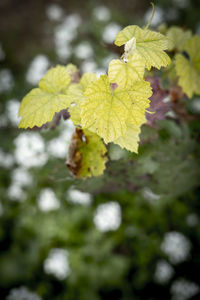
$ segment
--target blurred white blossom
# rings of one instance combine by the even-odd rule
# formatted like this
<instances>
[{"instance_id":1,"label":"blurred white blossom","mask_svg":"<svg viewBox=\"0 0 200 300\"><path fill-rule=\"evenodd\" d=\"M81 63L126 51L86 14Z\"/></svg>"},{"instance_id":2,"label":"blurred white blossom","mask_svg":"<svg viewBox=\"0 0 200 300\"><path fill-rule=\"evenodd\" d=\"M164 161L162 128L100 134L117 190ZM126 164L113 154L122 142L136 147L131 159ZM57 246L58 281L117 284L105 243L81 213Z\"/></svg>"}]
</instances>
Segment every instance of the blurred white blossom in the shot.
<instances>
[{"instance_id":1,"label":"blurred white blossom","mask_svg":"<svg viewBox=\"0 0 200 300\"><path fill-rule=\"evenodd\" d=\"M114 201L109 202L104 204L100 204L97 208L94 217L94 222L96 226L100 231L104 232L109 231L116 230L120 227L121 221L121 209L120 205L116 202Z\"/></svg>"},{"instance_id":2,"label":"blurred white blossom","mask_svg":"<svg viewBox=\"0 0 200 300\"><path fill-rule=\"evenodd\" d=\"M110 11L107 7L103 6L98 6L94 8L93 13L94 16L97 20L102 21L104 22L109 21L109 20L111 16Z\"/></svg>"},{"instance_id":3,"label":"blurred white blossom","mask_svg":"<svg viewBox=\"0 0 200 300\"><path fill-rule=\"evenodd\" d=\"M54 21L58 21L62 19L63 15L63 10L59 5L54 3L55 4L52 4L48 5L47 9L46 10L46 14L49 19L49 20Z\"/></svg>"},{"instance_id":4,"label":"blurred white blossom","mask_svg":"<svg viewBox=\"0 0 200 300\"><path fill-rule=\"evenodd\" d=\"M64 158L66 157L67 149L68 149L67 145L67 141L63 139L60 137L59 137L51 140L48 144L48 153L53 156L59 158Z\"/></svg>"},{"instance_id":5,"label":"blurred white blossom","mask_svg":"<svg viewBox=\"0 0 200 300\"><path fill-rule=\"evenodd\" d=\"M32 61L30 65L26 74L26 79L28 83L35 85L37 85L40 80L45 74L47 70L50 65L49 58L48 60L47 56L40 54L41 55L37 55Z\"/></svg>"},{"instance_id":6,"label":"blurred white blossom","mask_svg":"<svg viewBox=\"0 0 200 300\"><path fill-rule=\"evenodd\" d=\"M4 151L0 149L0 167L2 167L8 169L12 167L14 163L14 159L13 155L9 153L5 153Z\"/></svg>"},{"instance_id":7,"label":"blurred white blossom","mask_svg":"<svg viewBox=\"0 0 200 300\"><path fill-rule=\"evenodd\" d=\"M88 193L82 192L78 190L73 188L72 186L69 190L68 188L67 195L67 200L72 203L78 204L87 205L91 204L92 200L92 195Z\"/></svg>"},{"instance_id":8,"label":"blurred white blossom","mask_svg":"<svg viewBox=\"0 0 200 300\"><path fill-rule=\"evenodd\" d=\"M61 120L60 123L60 135L49 142L47 146L48 153L52 156L63 159L64 158L66 158L68 150L71 140L71 138L75 130L75 127L73 123L70 119L66 120Z\"/></svg>"},{"instance_id":9,"label":"blurred white blossom","mask_svg":"<svg viewBox=\"0 0 200 300\"><path fill-rule=\"evenodd\" d=\"M96 72L97 68L97 64L92 60L88 60L84 61L81 65L81 70L83 73L90 72Z\"/></svg>"},{"instance_id":10,"label":"blurred white blossom","mask_svg":"<svg viewBox=\"0 0 200 300\"><path fill-rule=\"evenodd\" d=\"M93 49L90 44L86 41L84 41L79 44L78 44L74 50L74 54L75 54L77 58L82 59L88 59L92 57L93 55Z\"/></svg>"},{"instance_id":11,"label":"blurred white blossom","mask_svg":"<svg viewBox=\"0 0 200 300\"><path fill-rule=\"evenodd\" d=\"M183 234L179 232L173 231L174 232L169 232L165 234L164 239L161 245L161 250L167 255L168 255L170 261L174 264L182 262L188 257L191 248L191 244L190 242Z\"/></svg>"},{"instance_id":12,"label":"blurred white blossom","mask_svg":"<svg viewBox=\"0 0 200 300\"><path fill-rule=\"evenodd\" d=\"M30 291L25 287L20 287L18 288L12 289L6 299L7 300L42 300L42 298L36 294Z\"/></svg>"},{"instance_id":13,"label":"blurred white blossom","mask_svg":"<svg viewBox=\"0 0 200 300\"><path fill-rule=\"evenodd\" d=\"M27 132L29 133L22 132L14 141L15 147L15 153L14 153L16 161L19 165L29 168L30 167L37 167L42 166L46 163L48 159L48 155L45 151L45 144L43 138L38 134L40 133Z\"/></svg>"},{"instance_id":14,"label":"blurred white blossom","mask_svg":"<svg viewBox=\"0 0 200 300\"><path fill-rule=\"evenodd\" d=\"M40 210L44 212L46 212L59 209L60 207L60 203L56 196L54 192L51 188L45 188L41 190L37 200L38 205Z\"/></svg>"},{"instance_id":15,"label":"blurred white blossom","mask_svg":"<svg viewBox=\"0 0 200 300\"><path fill-rule=\"evenodd\" d=\"M12 89L14 85L14 81L13 76L10 70L8 69L4 69L0 71L0 92L6 92Z\"/></svg>"},{"instance_id":16,"label":"blurred white blossom","mask_svg":"<svg viewBox=\"0 0 200 300\"><path fill-rule=\"evenodd\" d=\"M51 249L49 254L47 258L44 262L44 269L47 274L51 274L55 276L57 279L62 280L68 277L70 273L70 268L68 258L68 253L66 250L57 248L53 248L55 249Z\"/></svg>"},{"instance_id":17,"label":"blurred white blossom","mask_svg":"<svg viewBox=\"0 0 200 300\"><path fill-rule=\"evenodd\" d=\"M121 26L119 24L112 22L113 23L109 23L104 29L103 34L103 38L104 42L109 43L113 43L115 39L116 36L121 29Z\"/></svg>"},{"instance_id":18,"label":"blurred white blossom","mask_svg":"<svg viewBox=\"0 0 200 300\"><path fill-rule=\"evenodd\" d=\"M20 104L20 102L16 99L12 99L6 102L6 111L8 118L12 125L17 127L19 123L20 119L18 116L18 112Z\"/></svg>"},{"instance_id":19,"label":"blurred white blossom","mask_svg":"<svg viewBox=\"0 0 200 300\"><path fill-rule=\"evenodd\" d=\"M77 31L79 27L81 22L81 17L77 14L73 14L66 17L61 24L57 25L55 29L54 36L55 50L57 55L60 60L64 61L70 57L72 53L72 50L71 43L77 36Z\"/></svg>"},{"instance_id":20,"label":"blurred white blossom","mask_svg":"<svg viewBox=\"0 0 200 300\"><path fill-rule=\"evenodd\" d=\"M190 282L184 279L179 279L175 281L174 281L171 287L172 300L185 300L189 299L198 293L200 289L199 290L199 286L196 283Z\"/></svg>"},{"instance_id":21,"label":"blurred white blossom","mask_svg":"<svg viewBox=\"0 0 200 300\"><path fill-rule=\"evenodd\" d=\"M17 201L22 202L26 200L26 196L27 196L22 187L23 186L21 186L16 183L11 183L11 184L8 189L7 192L7 193L9 200L13 201Z\"/></svg>"},{"instance_id":22,"label":"blurred white blossom","mask_svg":"<svg viewBox=\"0 0 200 300\"><path fill-rule=\"evenodd\" d=\"M174 273L174 271L172 267L168 262L164 260L159 260L156 266L155 274L154 275L155 281L161 284L165 284L166 283L170 280Z\"/></svg>"},{"instance_id":23,"label":"blurred white blossom","mask_svg":"<svg viewBox=\"0 0 200 300\"><path fill-rule=\"evenodd\" d=\"M20 186L27 186L32 184L33 182L32 176L30 174L27 170L22 167L17 167L19 168L14 169L12 172L11 178L12 182Z\"/></svg>"},{"instance_id":24,"label":"blurred white blossom","mask_svg":"<svg viewBox=\"0 0 200 300\"><path fill-rule=\"evenodd\" d=\"M32 176L30 174L27 170L22 167L20 167L13 170L11 176L11 183L7 191L9 199L13 201L18 201L23 202L26 198L26 193L23 188L32 184L33 182Z\"/></svg>"}]
</instances>

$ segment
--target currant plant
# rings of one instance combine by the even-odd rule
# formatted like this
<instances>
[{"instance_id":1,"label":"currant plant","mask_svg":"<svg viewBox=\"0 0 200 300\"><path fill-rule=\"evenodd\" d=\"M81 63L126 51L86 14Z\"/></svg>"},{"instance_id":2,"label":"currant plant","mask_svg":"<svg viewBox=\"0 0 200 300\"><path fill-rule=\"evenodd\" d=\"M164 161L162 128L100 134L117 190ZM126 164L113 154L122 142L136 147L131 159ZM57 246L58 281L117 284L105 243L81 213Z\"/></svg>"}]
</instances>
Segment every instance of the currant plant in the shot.
<instances>
[{"instance_id":1,"label":"currant plant","mask_svg":"<svg viewBox=\"0 0 200 300\"><path fill-rule=\"evenodd\" d=\"M105 165L108 159L106 155L107 151L106 145L111 142L129 151L137 153L141 127L146 121L146 114L150 105L150 99L152 91L149 81L145 80L146 73L154 68L159 70L164 67L171 72L175 72L175 79L188 97L192 97L195 94L200 94L200 37L192 34L189 30L184 31L180 28L174 26L165 30L165 34L149 30L151 19L144 29L134 25L128 26L118 33L115 39L115 46L124 46L124 52L120 58L111 60L108 67L107 74L99 77L93 73L86 73L81 76L77 67L71 64L64 66L59 65L49 70L44 77L40 80L38 88L32 89L23 99L19 111L21 118L19 128L28 128L39 127L53 120L55 114L67 109L71 119L76 127L76 131L72 138L67 164L72 173L78 178L83 178L101 175L105 169ZM171 57L174 62L171 64Z\"/></svg>"}]
</instances>

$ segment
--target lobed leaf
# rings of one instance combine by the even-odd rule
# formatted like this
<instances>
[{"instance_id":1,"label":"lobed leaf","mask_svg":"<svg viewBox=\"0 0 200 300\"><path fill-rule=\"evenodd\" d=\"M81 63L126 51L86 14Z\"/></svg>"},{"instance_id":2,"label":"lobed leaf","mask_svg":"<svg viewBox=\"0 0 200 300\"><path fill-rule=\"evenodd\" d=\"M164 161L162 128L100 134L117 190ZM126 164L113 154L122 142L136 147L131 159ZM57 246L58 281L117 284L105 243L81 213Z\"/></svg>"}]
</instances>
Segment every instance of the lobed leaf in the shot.
<instances>
[{"instance_id":1,"label":"lobed leaf","mask_svg":"<svg viewBox=\"0 0 200 300\"><path fill-rule=\"evenodd\" d=\"M179 78L178 82L180 86L181 86L183 90L188 96L188 97L192 97L194 93L195 94L200 94L200 36L194 36L185 43L184 49L188 54L189 55L189 59L185 58L182 54L177 54L175 58L175 64L176 72Z\"/></svg>"},{"instance_id":2,"label":"lobed leaf","mask_svg":"<svg viewBox=\"0 0 200 300\"><path fill-rule=\"evenodd\" d=\"M60 111L69 107L72 102L77 99L78 95L77 94L78 89L77 85L70 85L70 77L65 67L57 66L57 67L50 69L45 76L41 79L39 83L39 87L32 90L24 97L20 106L19 114L22 118L19 125L19 128L31 128L35 126L39 127L46 123L51 121L55 113Z\"/></svg>"},{"instance_id":3,"label":"lobed leaf","mask_svg":"<svg viewBox=\"0 0 200 300\"><path fill-rule=\"evenodd\" d=\"M126 126L125 122L131 105L131 99L127 91L119 87L114 91L110 85L108 77L104 75L90 86L86 89L84 94L86 99L81 106L81 121L83 128L87 128L92 131L96 133L103 138L106 143L110 142L116 139L120 136L124 134L126 130Z\"/></svg>"},{"instance_id":4,"label":"lobed leaf","mask_svg":"<svg viewBox=\"0 0 200 300\"><path fill-rule=\"evenodd\" d=\"M176 26L172 26L167 32L167 37L172 40L172 44L169 46L168 50L172 50L175 49L179 51L183 51L185 43L187 42L187 40L191 38L192 34L193 33L189 30L186 30L186 31L181 28L180 28Z\"/></svg>"},{"instance_id":5,"label":"lobed leaf","mask_svg":"<svg viewBox=\"0 0 200 300\"><path fill-rule=\"evenodd\" d=\"M187 94L190 99L196 92L196 94L200 94L200 72L195 68L194 64L182 55L181 54L177 54L175 58L175 66L177 74L179 77L178 82L179 84L182 88L185 94Z\"/></svg>"},{"instance_id":6,"label":"lobed leaf","mask_svg":"<svg viewBox=\"0 0 200 300\"><path fill-rule=\"evenodd\" d=\"M159 69L163 66L165 67L170 64L171 61L168 55L163 51L168 49L171 45L171 41L166 37L160 33L152 31L148 29L142 29L136 25L132 25L126 27L116 35L115 44L119 46L123 45L130 41L134 37L136 40L136 45L135 52L139 54L143 59L148 70L152 67ZM126 44L125 47L126 49Z\"/></svg>"},{"instance_id":7,"label":"lobed leaf","mask_svg":"<svg viewBox=\"0 0 200 300\"><path fill-rule=\"evenodd\" d=\"M148 99L152 94L149 82L142 81L133 83L134 84L125 88L119 86L113 91L107 76L103 75L91 86L87 88L84 94L86 99L81 105L81 123L83 128L87 128L91 131L96 133L103 138L106 143L114 141L125 134L127 129L127 122L140 126L145 121L145 110L149 105L149 101Z\"/></svg>"}]
</instances>

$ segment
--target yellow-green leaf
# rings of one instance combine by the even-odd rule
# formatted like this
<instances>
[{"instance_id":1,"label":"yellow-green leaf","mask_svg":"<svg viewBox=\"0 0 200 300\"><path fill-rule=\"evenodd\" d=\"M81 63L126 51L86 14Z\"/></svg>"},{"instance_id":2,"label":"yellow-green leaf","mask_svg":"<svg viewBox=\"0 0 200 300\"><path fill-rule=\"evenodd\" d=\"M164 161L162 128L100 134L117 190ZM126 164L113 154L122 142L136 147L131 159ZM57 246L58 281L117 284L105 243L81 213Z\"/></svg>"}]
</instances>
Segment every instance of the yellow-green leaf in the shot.
<instances>
[{"instance_id":1,"label":"yellow-green leaf","mask_svg":"<svg viewBox=\"0 0 200 300\"><path fill-rule=\"evenodd\" d=\"M110 142L116 139L120 136L124 134L126 130L126 126L125 122L131 105L131 98L126 90L119 87L114 91L111 86L107 76L103 75L96 81L86 89L84 94L86 99L81 105L81 123L83 128L87 128L92 131L96 133L104 139L106 143Z\"/></svg>"},{"instance_id":2,"label":"yellow-green leaf","mask_svg":"<svg viewBox=\"0 0 200 300\"><path fill-rule=\"evenodd\" d=\"M57 67L50 69L40 81L39 84L39 88L44 91L48 93L58 93L62 91L66 86L68 86L71 80L66 68L62 66L57 66Z\"/></svg>"},{"instance_id":3,"label":"yellow-green leaf","mask_svg":"<svg viewBox=\"0 0 200 300\"><path fill-rule=\"evenodd\" d=\"M170 45L168 50L170 50L170 51L174 49L179 50L177 51L182 51L187 40L191 38L192 34L193 33L189 30L186 30L186 31L181 28L180 28L176 26L171 26L167 32L167 37L172 40L172 44Z\"/></svg>"},{"instance_id":4,"label":"yellow-green leaf","mask_svg":"<svg viewBox=\"0 0 200 300\"><path fill-rule=\"evenodd\" d=\"M87 72L86 74L85 72L81 78L80 83L82 86L84 90L91 84L98 79L97 75L91 72Z\"/></svg>"},{"instance_id":5,"label":"yellow-green leaf","mask_svg":"<svg viewBox=\"0 0 200 300\"><path fill-rule=\"evenodd\" d=\"M125 149L130 151L133 152L138 153L139 133L140 135L140 126L135 126L131 124L127 124L127 129L124 135L124 136L119 137L118 139L114 141L114 143L119 145L121 148L125 148Z\"/></svg>"},{"instance_id":6,"label":"yellow-green leaf","mask_svg":"<svg viewBox=\"0 0 200 300\"><path fill-rule=\"evenodd\" d=\"M76 133L73 135L71 143L69 150L67 164L68 167L76 178L85 178L93 176L98 176L102 174L105 168L105 165L107 161L107 158L106 154L107 150L100 137L93 133L87 130L76 129Z\"/></svg>"},{"instance_id":7,"label":"yellow-green leaf","mask_svg":"<svg viewBox=\"0 0 200 300\"><path fill-rule=\"evenodd\" d=\"M179 84L182 88L185 94L187 94L190 99L193 95L194 94L200 94L200 72L195 68L194 64L182 55L181 54L177 54L175 58L175 66L177 74L179 77L178 82Z\"/></svg>"},{"instance_id":8,"label":"yellow-green leaf","mask_svg":"<svg viewBox=\"0 0 200 300\"><path fill-rule=\"evenodd\" d=\"M127 123L131 124L135 126L141 126L146 120L145 113L147 109L150 105L150 101L149 99L152 95L152 90L149 82L147 81L142 81L138 82L135 82L131 88L130 92L129 93L133 100L131 106L127 119Z\"/></svg>"},{"instance_id":9,"label":"yellow-green leaf","mask_svg":"<svg viewBox=\"0 0 200 300\"><path fill-rule=\"evenodd\" d=\"M125 87L133 83L134 81L138 81L143 79L145 66L144 62L140 55L136 53L131 56L131 58L127 61L129 62L126 62L122 60L115 59L110 62L108 70L108 74L110 82L115 83L123 87Z\"/></svg>"},{"instance_id":10,"label":"yellow-green leaf","mask_svg":"<svg viewBox=\"0 0 200 300\"><path fill-rule=\"evenodd\" d=\"M70 85L70 77L65 67L58 66L50 70L47 73L41 80L39 83L39 87L32 90L24 97L20 106L19 114L22 118L19 125L19 128L31 128L35 126L39 127L46 123L51 121L55 113L60 111L60 110L68 108L71 103L77 96L76 88L74 85Z\"/></svg>"},{"instance_id":11,"label":"yellow-green leaf","mask_svg":"<svg viewBox=\"0 0 200 300\"><path fill-rule=\"evenodd\" d=\"M106 143L114 141L125 134L127 129L127 123L131 123L134 125L141 125L144 121L145 110L149 105L149 101L148 99L152 94L149 82L142 81L133 83L134 84L125 88L117 87L114 91L111 86L107 76L105 75L100 77L100 79L95 82L91 86L87 88L84 94L86 99L81 105L81 123L83 128L87 128L91 131L96 133L103 138Z\"/></svg>"},{"instance_id":12,"label":"yellow-green leaf","mask_svg":"<svg viewBox=\"0 0 200 300\"><path fill-rule=\"evenodd\" d=\"M81 125L80 110L80 105L81 103L85 98L83 94L83 89L81 85L82 84L74 84L70 86L68 92L70 96L70 92L73 97L73 100L72 100L68 109L70 114L70 117L74 124L74 125L79 126Z\"/></svg>"},{"instance_id":13,"label":"yellow-green leaf","mask_svg":"<svg viewBox=\"0 0 200 300\"><path fill-rule=\"evenodd\" d=\"M171 43L170 40L160 33L152 31L148 29L142 29L136 25L132 25L126 27L116 35L115 44L119 46L123 45L130 41L134 37L136 40L136 47L135 52L139 54L143 59L148 70L152 67L159 69L163 66L165 67L170 64L171 61L168 55L163 51L168 49ZM125 47L126 49L126 44Z\"/></svg>"},{"instance_id":14,"label":"yellow-green leaf","mask_svg":"<svg viewBox=\"0 0 200 300\"><path fill-rule=\"evenodd\" d=\"M195 68L200 72L200 36L198 35L196 35L194 36L186 42L184 49L189 55L193 63Z\"/></svg>"},{"instance_id":15,"label":"yellow-green leaf","mask_svg":"<svg viewBox=\"0 0 200 300\"><path fill-rule=\"evenodd\" d=\"M179 78L178 82L180 86L181 86L183 90L188 96L188 97L192 97L194 93L195 94L200 94L200 36L194 36L185 43L184 49L188 54L189 55L189 59L180 54L176 55L175 60L175 66L177 74Z\"/></svg>"}]
</instances>

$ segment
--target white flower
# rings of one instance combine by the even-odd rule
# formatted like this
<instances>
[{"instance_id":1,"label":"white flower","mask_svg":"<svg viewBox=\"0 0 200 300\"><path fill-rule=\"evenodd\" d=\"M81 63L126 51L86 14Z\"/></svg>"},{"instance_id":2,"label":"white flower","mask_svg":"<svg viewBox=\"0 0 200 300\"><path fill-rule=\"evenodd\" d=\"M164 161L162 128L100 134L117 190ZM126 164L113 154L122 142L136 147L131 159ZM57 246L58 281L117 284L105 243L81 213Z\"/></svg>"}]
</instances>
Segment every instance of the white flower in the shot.
<instances>
[{"instance_id":1,"label":"white flower","mask_svg":"<svg viewBox=\"0 0 200 300\"><path fill-rule=\"evenodd\" d=\"M57 4L51 4L47 7L46 12L46 14L49 19L49 20L54 21L58 21L62 18L63 14L63 9Z\"/></svg>"},{"instance_id":2,"label":"white flower","mask_svg":"<svg viewBox=\"0 0 200 300\"><path fill-rule=\"evenodd\" d=\"M28 171L22 167L17 167L19 168L14 169L11 176L12 182L12 183L21 187L22 186L26 186L31 185L33 181L32 177Z\"/></svg>"},{"instance_id":3,"label":"white flower","mask_svg":"<svg viewBox=\"0 0 200 300\"><path fill-rule=\"evenodd\" d=\"M72 14L65 18L63 22L55 28L54 39L56 53L59 59L63 61L64 61L70 57L72 53L72 48L70 43L77 37L77 31L79 26L81 22L81 20L80 16L76 14Z\"/></svg>"},{"instance_id":4,"label":"white flower","mask_svg":"<svg viewBox=\"0 0 200 300\"><path fill-rule=\"evenodd\" d=\"M6 153L0 149L0 167L2 167L8 169L12 167L14 163L14 158L12 154L8 153Z\"/></svg>"},{"instance_id":5,"label":"white flower","mask_svg":"<svg viewBox=\"0 0 200 300\"><path fill-rule=\"evenodd\" d=\"M164 260L159 260L157 264L154 276L156 282L163 284L169 281L172 276L173 276L174 272L173 268L172 267L168 262Z\"/></svg>"},{"instance_id":6,"label":"white flower","mask_svg":"<svg viewBox=\"0 0 200 300\"><path fill-rule=\"evenodd\" d=\"M37 200L39 208L41 211L46 212L59 209L60 207L60 203L56 196L54 192L51 188L46 188L42 189L38 197L38 200Z\"/></svg>"},{"instance_id":7,"label":"white flower","mask_svg":"<svg viewBox=\"0 0 200 300\"><path fill-rule=\"evenodd\" d=\"M75 54L77 58L82 59L88 59L92 57L93 55L93 49L89 43L85 41L83 42L82 42L78 45L76 47L74 51L74 55Z\"/></svg>"},{"instance_id":8,"label":"white flower","mask_svg":"<svg viewBox=\"0 0 200 300\"><path fill-rule=\"evenodd\" d=\"M172 300L185 300L189 299L198 293L200 289L199 290L199 286L196 283L190 282L184 279L178 279L172 284L171 289L172 296Z\"/></svg>"},{"instance_id":9,"label":"white flower","mask_svg":"<svg viewBox=\"0 0 200 300\"><path fill-rule=\"evenodd\" d=\"M87 205L91 204L92 200L92 195L88 193L82 192L76 189L75 190L72 186L72 188L68 189L67 194L67 200L72 203L78 204Z\"/></svg>"},{"instance_id":10,"label":"white flower","mask_svg":"<svg viewBox=\"0 0 200 300\"><path fill-rule=\"evenodd\" d=\"M26 194L22 188L22 187L15 183L11 183L11 184L8 189L7 191L8 197L11 201L17 201L22 202L26 200Z\"/></svg>"},{"instance_id":11,"label":"white flower","mask_svg":"<svg viewBox=\"0 0 200 300\"><path fill-rule=\"evenodd\" d=\"M88 60L84 61L81 65L81 70L83 73L90 72L95 72L97 69L97 64L92 60Z\"/></svg>"},{"instance_id":12,"label":"white flower","mask_svg":"<svg viewBox=\"0 0 200 300\"><path fill-rule=\"evenodd\" d=\"M94 16L97 20L105 22L109 20L111 16L110 11L107 7L103 6L97 6L99 7L95 7L93 11L93 14Z\"/></svg>"},{"instance_id":13,"label":"white flower","mask_svg":"<svg viewBox=\"0 0 200 300\"><path fill-rule=\"evenodd\" d=\"M121 29L121 26L118 24L113 22L109 24L104 28L103 34L103 38L104 42L109 43L113 43L115 39L116 36Z\"/></svg>"},{"instance_id":14,"label":"white flower","mask_svg":"<svg viewBox=\"0 0 200 300\"><path fill-rule=\"evenodd\" d=\"M6 102L6 111L8 118L12 125L17 127L19 123L20 119L18 116L18 112L20 104L20 102L19 101L15 99L12 99Z\"/></svg>"},{"instance_id":15,"label":"white flower","mask_svg":"<svg viewBox=\"0 0 200 300\"><path fill-rule=\"evenodd\" d=\"M48 151L50 154L51 155L58 158L62 158L66 157L67 150L68 148L67 141L63 139L60 137L59 137L51 140L48 144Z\"/></svg>"},{"instance_id":16,"label":"white flower","mask_svg":"<svg viewBox=\"0 0 200 300\"><path fill-rule=\"evenodd\" d=\"M112 230L116 230L120 227L121 221L121 209L120 205L116 202L112 201L105 204L100 204L97 208L94 217L94 222L96 226L100 231L104 232Z\"/></svg>"},{"instance_id":17,"label":"white flower","mask_svg":"<svg viewBox=\"0 0 200 300\"><path fill-rule=\"evenodd\" d=\"M14 155L15 155L16 162L22 166L29 168L30 167L34 167L43 166L47 161L48 157L46 153L45 152L45 145L43 139L39 134L40 133L27 132L29 133L21 133L14 141L15 146L16 146Z\"/></svg>"},{"instance_id":18,"label":"white flower","mask_svg":"<svg viewBox=\"0 0 200 300\"><path fill-rule=\"evenodd\" d=\"M38 55L32 60L32 61L30 65L26 74L26 79L28 83L35 85L37 85L40 80L45 74L50 64L49 59L44 55L40 55L42 54Z\"/></svg>"},{"instance_id":19,"label":"white flower","mask_svg":"<svg viewBox=\"0 0 200 300\"><path fill-rule=\"evenodd\" d=\"M0 92L6 92L12 89L14 85L14 81L13 76L10 70L8 69L4 69L0 71Z\"/></svg>"},{"instance_id":20,"label":"white flower","mask_svg":"<svg viewBox=\"0 0 200 300\"><path fill-rule=\"evenodd\" d=\"M174 264L182 262L188 257L190 250L191 246L190 241L181 233L177 232L173 231L175 232L169 232L165 234L164 239L161 245L161 250L167 255L168 255L170 261Z\"/></svg>"},{"instance_id":21,"label":"white flower","mask_svg":"<svg viewBox=\"0 0 200 300\"><path fill-rule=\"evenodd\" d=\"M41 297L34 293L30 291L25 287L20 287L18 288L12 289L6 299L7 300L42 300Z\"/></svg>"},{"instance_id":22,"label":"white flower","mask_svg":"<svg viewBox=\"0 0 200 300\"><path fill-rule=\"evenodd\" d=\"M47 258L44 262L44 269L47 274L53 274L57 279L62 280L69 276L70 272L70 268L68 258L68 253L66 250L57 248L53 248L55 249L51 249L49 254Z\"/></svg>"}]
</instances>

